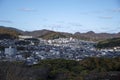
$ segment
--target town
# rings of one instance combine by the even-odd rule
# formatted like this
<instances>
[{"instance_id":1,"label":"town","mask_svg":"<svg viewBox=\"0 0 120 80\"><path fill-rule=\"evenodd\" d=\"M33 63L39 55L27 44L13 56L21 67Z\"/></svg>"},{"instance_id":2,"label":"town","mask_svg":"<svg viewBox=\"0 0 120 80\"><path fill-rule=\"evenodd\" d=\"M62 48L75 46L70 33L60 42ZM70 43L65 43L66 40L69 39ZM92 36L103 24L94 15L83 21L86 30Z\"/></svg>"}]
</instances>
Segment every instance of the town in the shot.
<instances>
[{"instance_id":1,"label":"town","mask_svg":"<svg viewBox=\"0 0 120 80\"><path fill-rule=\"evenodd\" d=\"M39 38L32 38L32 36L19 36L19 39L13 40L6 39L2 40L0 40L0 60L5 61L23 61L27 64L29 65L36 64L41 60L46 59L58 59L58 58L70 60L74 60L78 61L88 57L108 57L113 58L111 57L116 57L120 56L120 48L118 47L113 48L115 49L96 49L95 47L96 43L91 41L87 41L75 39L71 37L72 38L62 38L50 40L46 40Z\"/></svg>"}]
</instances>

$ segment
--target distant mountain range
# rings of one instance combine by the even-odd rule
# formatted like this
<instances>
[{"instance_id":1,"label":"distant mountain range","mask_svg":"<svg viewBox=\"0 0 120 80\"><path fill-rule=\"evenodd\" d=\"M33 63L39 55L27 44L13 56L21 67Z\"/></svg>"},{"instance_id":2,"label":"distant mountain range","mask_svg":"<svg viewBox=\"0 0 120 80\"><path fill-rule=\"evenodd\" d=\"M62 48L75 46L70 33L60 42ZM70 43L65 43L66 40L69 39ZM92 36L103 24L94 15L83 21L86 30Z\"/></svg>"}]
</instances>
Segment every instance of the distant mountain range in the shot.
<instances>
[{"instance_id":1,"label":"distant mountain range","mask_svg":"<svg viewBox=\"0 0 120 80\"><path fill-rule=\"evenodd\" d=\"M84 38L88 40L92 40L96 41L108 39L120 37L120 33L96 33L92 31L90 31L86 33L82 33L76 32L74 35L80 38L83 37L83 40Z\"/></svg>"},{"instance_id":2,"label":"distant mountain range","mask_svg":"<svg viewBox=\"0 0 120 80\"><path fill-rule=\"evenodd\" d=\"M103 40L107 39L120 37L120 32L118 33L96 33L92 31L91 31L84 33L77 32L73 34L72 33L62 32L57 32L49 30L44 29L42 30L28 31L23 31L15 28L9 27L0 26L0 30L4 28L5 29L11 30L19 33L19 34L32 36L35 37L39 38L38 37L40 38L49 39L62 38L66 38L71 37L80 39L84 40L88 40L95 41Z\"/></svg>"}]
</instances>

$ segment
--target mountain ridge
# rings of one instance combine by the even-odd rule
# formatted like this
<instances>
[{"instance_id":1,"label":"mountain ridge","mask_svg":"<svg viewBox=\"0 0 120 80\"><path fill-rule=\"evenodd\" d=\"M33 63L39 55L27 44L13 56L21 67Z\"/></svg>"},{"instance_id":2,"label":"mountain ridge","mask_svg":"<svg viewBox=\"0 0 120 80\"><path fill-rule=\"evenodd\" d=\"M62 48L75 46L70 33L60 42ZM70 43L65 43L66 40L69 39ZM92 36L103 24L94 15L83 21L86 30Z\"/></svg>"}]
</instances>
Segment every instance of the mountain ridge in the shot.
<instances>
[{"instance_id":1,"label":"mountain ridge","mask_svg":"<svg viewBox=\"0 0 120 80\"><path fill-rule=\"evenodd\" d=\"M79 39L87 40L96 41L103 40L107 39L120 37L120 32L116 33L96 33L93 31L89 31L85 33L83 33L77 32L73 34L74 33L62 32L54 31L45 29L39 30L29 31L25 31L15 28L10 27L0 26L0 28L4 28L16 31L22 34L23 35L32 36L36 38L38 38L42 37L40 38L44 37L49 36L47 37L52 37L53 36L54 38L54 34L56 37L57 35L59 39L62 35L62 37L67 37L67 38L71 37Z\"/></svg>"}]
</instances>

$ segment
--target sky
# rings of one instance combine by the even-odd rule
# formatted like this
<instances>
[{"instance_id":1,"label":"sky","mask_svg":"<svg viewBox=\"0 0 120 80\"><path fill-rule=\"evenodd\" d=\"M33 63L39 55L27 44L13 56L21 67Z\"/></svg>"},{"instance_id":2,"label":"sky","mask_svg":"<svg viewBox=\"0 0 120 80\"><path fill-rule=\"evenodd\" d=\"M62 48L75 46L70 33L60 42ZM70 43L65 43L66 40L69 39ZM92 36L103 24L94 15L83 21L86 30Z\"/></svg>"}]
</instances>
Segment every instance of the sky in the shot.
<instances>
[{"instance_id":1,"label":"sky","mask_svg":"<svg viewBox=\"0 0 120 80\"><path fill-rule=\"evenodd\" d=\"M93 31L97 33L105 32L110 33L116 33L120 32L120 0L0 0L0 25L3 26L12 27L20 29L26 31L30 31L37 30L46 29L63 32L71 32L69 33L81 32L81 33L89 31Z\"/></svg>"}]
</instances>

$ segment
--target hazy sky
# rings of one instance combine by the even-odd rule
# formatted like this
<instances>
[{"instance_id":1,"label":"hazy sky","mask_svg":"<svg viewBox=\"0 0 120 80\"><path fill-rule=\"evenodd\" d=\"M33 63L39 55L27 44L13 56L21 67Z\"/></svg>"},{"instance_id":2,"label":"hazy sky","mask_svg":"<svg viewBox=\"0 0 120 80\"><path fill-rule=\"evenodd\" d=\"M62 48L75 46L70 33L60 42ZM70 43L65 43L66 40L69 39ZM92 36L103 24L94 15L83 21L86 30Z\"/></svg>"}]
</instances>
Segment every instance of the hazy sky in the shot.
<instances>
[{"instance_id":1,"label":"hazy sky","mask_svg":"<svg viewBox=\"0 0 120 80\"><path fill-rule=\"evenodd\" d=\"M97 32L104 32L115 33L120 32L120 0L0 0L0 25L4 26L13 27L24 30L32 30L47 29L65 32L73 32L71 33L78 32L83 32L92 31L90 30Z\"/></svg>"}]
</instances>

